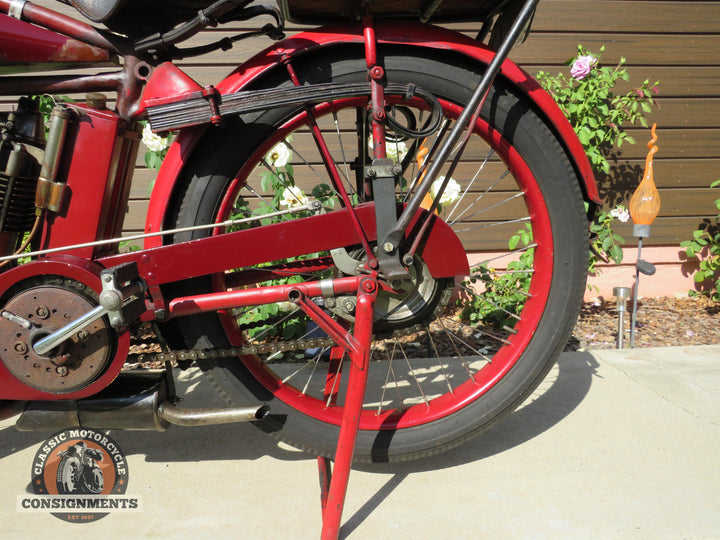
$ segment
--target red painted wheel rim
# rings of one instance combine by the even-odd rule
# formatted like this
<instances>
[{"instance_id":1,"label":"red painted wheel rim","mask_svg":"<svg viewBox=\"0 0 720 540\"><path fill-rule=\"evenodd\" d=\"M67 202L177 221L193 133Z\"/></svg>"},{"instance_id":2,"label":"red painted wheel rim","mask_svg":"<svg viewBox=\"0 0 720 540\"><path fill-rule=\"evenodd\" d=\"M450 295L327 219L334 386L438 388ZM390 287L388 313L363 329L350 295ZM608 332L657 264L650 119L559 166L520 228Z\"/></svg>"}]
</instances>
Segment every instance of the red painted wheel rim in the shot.
<instances>
[{"instance_id":1,"label":"red painted wheel rim","mask_svg":"<svg viewBox=\"0 0 720 540\"><path fill-rule=\"evenodd\" d=\"M525 161L509 143L483 120L478 119L475 133L494 149L513 175L519 187L524 193L524 200L532 220L533 239L536 244L533 265L534 271L529 292L530 296L524 305L521 319L515 326L516 333L508 337L509 344L504 345L493 357L492 362L478 371L474 376L449 392L424 403L401 410L389 410L379 413L365 408L361 414L360 430L402 429L428 423L449 416L478 399L502 379L518 361L537 329L549 295L553 264L552 232L549 217L542 193ZM328 405L325 401L303 393L292 385L284 384L274 372L257 357L247 356L242 358L243 363L256 379L278 399L300 412L325 423L340 425L343 412L342 406ZM306 123L306 114L302 113L289 121L275 132L275 137L257 150L232 182L219 208L217 222L223 221L231 209L249 171L275 144ZM221 318L228 337L233 344L241 344L244 338L238 330L233 318L228 315ZM315 107L314 112L317 117L356 104L351 99ZM454 119L460 114L461 108L442 101L444 113ZM215 276L214 285L222 288L222 276Z\"/></svg>"}]
</instances>

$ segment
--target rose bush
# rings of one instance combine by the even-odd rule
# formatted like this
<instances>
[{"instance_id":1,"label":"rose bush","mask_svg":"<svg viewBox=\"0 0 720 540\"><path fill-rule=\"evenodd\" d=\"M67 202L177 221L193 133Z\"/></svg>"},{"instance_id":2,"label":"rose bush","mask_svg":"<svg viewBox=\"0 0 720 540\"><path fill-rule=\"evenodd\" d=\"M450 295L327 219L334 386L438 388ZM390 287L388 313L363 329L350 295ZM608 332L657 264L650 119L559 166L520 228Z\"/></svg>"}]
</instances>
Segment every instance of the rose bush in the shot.
<instances>
[{"instance_id":1,"label":"rose bush","mask_svg":"<svg viewBox=\"0 0 720 540\"><path fill-rule=\"evenodd\" d=\"M610 168L608 158L615 147L619 147L626 142L631 144L635 142L624 129L623 125L639 123L643 128L648 126L644 115L651 112L651 107L655 102L654 97L658 92L658 82L651 84L647 79L639 86L624 94L616 94L613 87L621 81L629 81L629 76L625 67L626 59L621 57L616 67L600 66L600 61L604 46L596 56L578 45L578 56L565 62L571 67L569 79L563 74L551 75L542 71L537 73L537 79L543 87L556 101L572 125L594 168L607 174Z\"/></svg>"}]
</instances>

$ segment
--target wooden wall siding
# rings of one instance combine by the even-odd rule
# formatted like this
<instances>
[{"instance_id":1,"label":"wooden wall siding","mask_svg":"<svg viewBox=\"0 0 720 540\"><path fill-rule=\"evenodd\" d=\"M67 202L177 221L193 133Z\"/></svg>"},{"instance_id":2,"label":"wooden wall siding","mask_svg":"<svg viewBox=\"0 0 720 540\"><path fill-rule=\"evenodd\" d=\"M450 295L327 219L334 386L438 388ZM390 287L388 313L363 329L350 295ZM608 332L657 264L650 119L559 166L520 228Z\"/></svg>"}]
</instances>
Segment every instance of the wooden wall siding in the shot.
<instances>
[{"instance_id":1,"label":"wooden wall siding","mask_svg":"<svg viewBox=\"0 0 720 540\"><path fill-rule=\"evenodd\" d=\"M673 1L665 0L542 0L536 14L531 35L526 43L514 49L510 57L532 74L540 70L548 72L569 71L563 63L575 54L578 43L595 52L605 45L602 63L609 66L625 56L631 79L627 89L647 79L660 81L659 106L649 119L658 123L659 149L655 161L655 177L662 199L661 213L654 226L648 244L675 245L687 238L700 222L714 212L713 200L719 196L707 187L720 176L720 59L717 51L720 44L720 2ZM627 201L641 177L649 132L638 127L628 130L637 140L637 145L625 146L617 153L610 175L598 175L598 182L607 206ZM180 62L180 66L201 84L210 84L218 81L243 59L269 45L270 40L259 38L240 42L232 51ZM148 185L154 175L139 160L126 223L126 234L142 230ZM193 44L210 42L225 34L232 34L247 27L235 26L205 32L196 37ZM53 0L39 0L38 3L71 14L73 10ZM473 36L477 27L473 24L460 24L455 27ZM618 230L632 244L630 225L622 225ZM0 97L0 106L6 109L13 100ZM302 27L289 27L288 34L299 31Z\"/></svg>"}]
</instances>

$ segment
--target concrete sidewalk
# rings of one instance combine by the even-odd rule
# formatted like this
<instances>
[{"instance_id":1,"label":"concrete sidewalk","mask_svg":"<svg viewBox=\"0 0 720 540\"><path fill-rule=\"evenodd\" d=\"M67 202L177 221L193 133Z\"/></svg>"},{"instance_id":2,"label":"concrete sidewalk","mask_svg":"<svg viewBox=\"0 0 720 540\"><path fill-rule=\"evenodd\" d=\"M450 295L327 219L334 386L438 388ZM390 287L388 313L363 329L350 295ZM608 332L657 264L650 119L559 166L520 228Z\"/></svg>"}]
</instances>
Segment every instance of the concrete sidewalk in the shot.
<instances>
[{"instance_id":1,"label":"concrete sidewalk","mask_svg":"<svg viewBox=\"0 0 720 540\"><path fill-rule=\"evenodd\" d=\"M641 538L645 539L720 538L720 346L565 353L538 391L513 415L481 437L450 453L410 464L362 467L352 471L343 522L342 537L360 539L523 538ZM31 462L48 433L16 433L10 420L0 423L0 477L4 486L0 498L0 538L37 538L165 538L226 537L248 539L318 538L321 526L315 459L276 443L249 425L173 428L164 433L114 432L110 433L128 457L129 475L127 494L142 497L142 513L110 515L94 523L71 524L46 514L19 513L16 509L17 496L30 493ZM185 373L183 385L196 389L195 398L216 399L198 373Z\"/></svg>"}]
</instances>

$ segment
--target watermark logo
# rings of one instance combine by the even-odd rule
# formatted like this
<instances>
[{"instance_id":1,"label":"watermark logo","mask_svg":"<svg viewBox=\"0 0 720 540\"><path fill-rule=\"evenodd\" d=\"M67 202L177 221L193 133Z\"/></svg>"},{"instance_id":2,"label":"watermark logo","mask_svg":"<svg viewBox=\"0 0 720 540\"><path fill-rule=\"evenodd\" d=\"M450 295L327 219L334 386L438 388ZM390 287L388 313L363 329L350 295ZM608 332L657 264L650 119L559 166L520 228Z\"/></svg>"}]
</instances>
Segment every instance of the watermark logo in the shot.
<instances>
[{"instance_id":1,"label":"watermark logo","mask_svg":"<svg viewBox=\"0 0 720 540\"><path fill-rule=\"evenodd\" d=\"M87 428L72 428L57 433L45 441L36 453L32 466L32 488L35 495L18 495L18 512L44 512L69 522L85 522L96 521L114 512L136 512L142 510L140 497L126 495L129 475L126 457L116 442L104 433Z\"/></svg>"}]
</instances>

